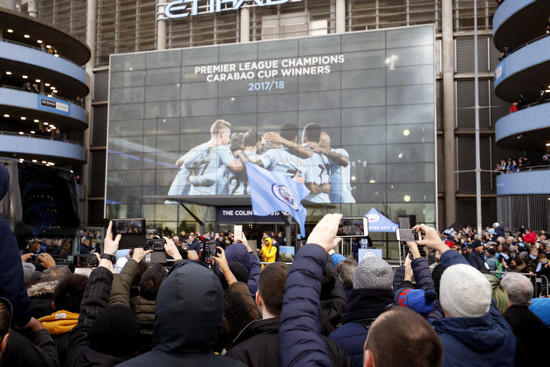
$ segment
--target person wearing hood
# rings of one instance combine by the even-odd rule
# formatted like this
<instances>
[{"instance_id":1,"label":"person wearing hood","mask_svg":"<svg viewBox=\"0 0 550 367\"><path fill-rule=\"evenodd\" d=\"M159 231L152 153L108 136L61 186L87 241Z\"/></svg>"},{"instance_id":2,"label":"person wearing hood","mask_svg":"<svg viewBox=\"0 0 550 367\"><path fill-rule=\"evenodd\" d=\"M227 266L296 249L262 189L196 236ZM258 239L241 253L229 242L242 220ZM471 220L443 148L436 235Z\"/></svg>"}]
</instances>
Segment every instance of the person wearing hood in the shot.
<instances>
[{"instance_id":1,"label":"person wearing hood","mask_svg":"<svg viewBox=\"0 0 550 367\"><path fill-rule=\"evenodd\" d=\"M13 320L16 326L23 327L31 320L32 314L30 301L28 297L24 282L22 263L16 238L6 220L0 215L0 296L8 299L14 308ZM4 165L0 164L0 200L2 200L8 191L10 179L8 171Z\"/></svg>"},{"instance_id":2,"label":"person wearing hood","mask_svg":"<svg viewBox=\"0 0 550 367\"><path fill-rule=\"evenodd\" d=\"M239 361L214 354L213 347L222 326L224 300L222 287L216 275L206 265L194 261L184 260L173 266L161 284L157 294L156 303L156 319L153 334L153 350L121 364L120 367L159 366L246 366Z\"/></svg>"},{"instance_id":3,"label":"person wearing hood","mask_svg":"<svg viewBox=\"0 0 550 367\"><path fill-rule=\"evenodd\" d=\"M423 240L416 242L420 245L425 245L440 252L442 264L446 267L441 279L440 290L440 304L446 316L432 322L434 328L441 338L444 349L444 359L443 366L447 367L456 366L514 366L516 353L516 339L510 326L498 310L491 297L491 286L483 274L468 264L464 258L456 252L450 250L441 240L436 230L425 225L419 225L413 229L423 232Z\"/></svg>"},{"instance_id":4,"label":"person wearing hood","mask_svg":"<svg viewBox=\"0 0 550 367\"><path fill-rule=\"evenodd\" d=\"M276 257L277 251L277 247L273 245L273 241L271 237L266 237L262 242L262 246L260 251L260 255L261 257L263 262L274 262Z\"/></svg>"},{"instance_id":5,"label":"person wearing hood","mask_svg":"<svg viewBox=\"0 0 550 367\"><path fill-rule=\"evenodd\" d=\"M240 242L236 242L232 244L225 249L225 255L228 263L237 262L245 266L248 272L248 279L247 284L251 295L254 297L257 291L257 285L261 268L258 258L250 247L246 238L244 232Z\"/></svg>"}]
</instances>

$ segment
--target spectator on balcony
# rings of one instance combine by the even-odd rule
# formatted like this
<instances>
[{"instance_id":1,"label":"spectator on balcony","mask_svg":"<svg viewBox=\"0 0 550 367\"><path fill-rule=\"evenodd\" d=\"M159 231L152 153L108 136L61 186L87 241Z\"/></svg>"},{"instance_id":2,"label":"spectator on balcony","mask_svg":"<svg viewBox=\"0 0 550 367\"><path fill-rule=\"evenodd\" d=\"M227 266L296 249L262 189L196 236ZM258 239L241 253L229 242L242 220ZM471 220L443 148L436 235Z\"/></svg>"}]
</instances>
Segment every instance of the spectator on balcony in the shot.
<instances>
[{"instance_id":1,"label":"spectator on balcony","mask_svg":"<svg viewBox=\"0 0 550 367\"><path fill-rule=\"evenodd\" d=\"M513 113L518 111L518 102L516 101L514 101L510 109L509 110L510 113Z\"/></svg>"},{"instance_id":2,"label":"spectator on balcony","mask_svg":"<svg viewBox=\"0 0 550 367\"><path fill-rule=\"evenodd\" d=\"M518 98L518 103L517 108L520 109L524 108L527 104L525 97L524 98L523 94L520 94Z\"/></svg>"},{"instance_id":3,"label":"spectator on balcony","mask_svg":"<svg viewBox=\"0 0 550 367\"><path fill-rule=\"evenodd\" d=\"M543 86L540 88L538 101L541 103L542 103L549 99L550 97L550 95L546 92L546 88Z\"/></svg>"},{"instance_id":4,"label":"spectator on balcony","mask_svg":"<svg viewBox=\"0 0 550 367\"><path fill-rule=\"evenodd\" d=\"M37 83L33 83L31 87L31 92L36 93L40 93L40 91Z\"/></svg>"},{"instance_id":5,"label":"spectator on balcony","mask_svg":"<svg viewBox=\"0 0 550 367\"><path fill-rule=\"evenodd\" d=\"M32 92L32 87L30 82L28 81L24 83L23 86L24 91L28 92Z\"/></svg>"},{"instance_id":6,"label":"spectator on balcony","mask_svg":"<svg viewBox=\"0 0 550 367\"><path fill-rule=\"evenodd\" d=\"M84 107L84 99L79 96L77 96L75 100L75 104L81 107Z\"/></svg>"},{"instance_id":7,"label":"spectator on balcony","mask_svg":"<svg viewBox=\"0 0 550 367\"><path fill-rule=\"evenodd\" d=\"M498 60L501 61L505 58L511 54L512 50L508 47L504 47L504 51L502 51L500 57L499 56Z\"/></svg>"},{"instance_id":8,"label":"spectator on balcony","mask_svg":"<svg viewBox=\"0 0 550 367\"><path fill-rule=\"evenodd\" d=\"M508 158L507 165L507 171L510 172L516 172L517 170L517 162L514 160L510 158Z\"/></svg>"}]
</instances>

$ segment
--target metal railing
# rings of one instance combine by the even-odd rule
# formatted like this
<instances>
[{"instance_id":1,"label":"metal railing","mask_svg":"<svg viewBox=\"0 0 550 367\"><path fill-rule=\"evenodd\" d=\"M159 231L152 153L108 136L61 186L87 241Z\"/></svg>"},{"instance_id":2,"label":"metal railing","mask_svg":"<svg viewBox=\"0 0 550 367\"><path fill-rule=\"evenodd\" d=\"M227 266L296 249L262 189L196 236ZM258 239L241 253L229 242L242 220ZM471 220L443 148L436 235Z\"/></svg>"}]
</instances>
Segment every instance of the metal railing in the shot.
<instances>
[{"instance_id":1,"label":"metal railing","mask_svg":"<svg viewBox=\"0 0 550 367\"><path fill-rule=\"evenodd\" d=\"M84 109L84 106L79 105L74 101L76 100L72 100L62 97L61 97L55 94L52 94L40 92L30 92L25 90L24 88L11 85L7 85L3 84L4 85L0 85L0 88L4 88L9 89L21 91L32 94L37 94L45 96L49 98L57 99L71 103L73 105Z\"/></svg>"},{"instance_id":2,"label":"metal railing","mask_svg":"<svg viewBox=\"0 0 550 367\"><path fill-rule=\"evenodd\" d=\"M57 138L49 136L43 135L34 134L26 133L20 134L22 133L5 131L0 131L0 135L5 135L20 136L34 138L42 139L61 142L68 143L79 146L83 146L77 142L66 139L66 138L63 134L59 137Z\"/></svg>"},{"instance_id":3,"label":"metal railing","mask_svg":"<svg viewBox=\"0 0 550 367\"><path fill-rule=\"evenodd\" d=\"M74 61L61 55L62 54L56 53L52 54L47 51L43 50L39 47L34 46L30 44L24 43L19 42L4 38L1 39L1 41L13 44L18 45L29 48L34 49L43 53L51 56L51 57L63 59L76 65L79 65Z\"/></svg>"}]
</instances>

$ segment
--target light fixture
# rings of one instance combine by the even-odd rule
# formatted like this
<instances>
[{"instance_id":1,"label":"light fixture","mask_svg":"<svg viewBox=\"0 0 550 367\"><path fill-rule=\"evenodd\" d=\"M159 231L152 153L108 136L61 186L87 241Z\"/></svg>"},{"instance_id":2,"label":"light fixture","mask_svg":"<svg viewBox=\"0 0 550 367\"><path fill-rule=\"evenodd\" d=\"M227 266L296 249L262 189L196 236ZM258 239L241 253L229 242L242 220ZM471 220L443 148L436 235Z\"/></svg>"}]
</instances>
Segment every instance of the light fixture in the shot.
<instances>
[{"instance_id":1,"label":"light fixture","mask_svg":"<svg viewBox=\"0 0 550 367\"><path fill-rule=\"evenodd\" d=\"M25 133L20 131L19 134L21 135L25 135L23 134Z\"/></svg>"},{"instance_id":2,"label":"light fixture","mask_svg":"<svg viewBox=\"0 0 550 367\"><path fill-rule=\"evenodd\" d=\"M40 83L42 81L39 79L35 79L36 84L37 83Z\"/></svg>"},{"instance_id":3,"label":"light fixture","mask_svg":"<svg viewBox=\"0 0 550 367\"><path fill-rule=\"evenodd\" d=\"M35 134L35 131L30 131L31 134Z\"/></svg>"},{"instance_id":4,"label":"light fixture","mask_svg":"<svg viewBox=\"0 0 550 367\"><path fill-rule=\"evenodd\" d=\"M550 147L550 143L546 143L546 146L549 147Z\"/></svg>"},{"instance_id":5,"label":"light fixture","mask_svg":"<svg viewBox=\"0 0 550 367\"><path fill-rule=\"evenodd\" d=\"M37 163L37 160L35 159L32 160L33 163Z\"/></svg>"},{"instance_id":6,"label":"light fixture","mask_svg":"<svg viewBox=\"0 0 550 367\"><path fill-rule=\"evenodd\" d=\"M49 48L47 49L51 48L51 45L46 45L46 48Z\"/></svg>"},{"instance_id":7,"label":"light fixture","mask_svg":"<svg viewBox=\"0 0 550 367\"><path fill-rule=\"evenodd\" d=\"M47 126L48 125L50 124L47 122L43 122L43 124Z\"/></svg>"},{"instance_id":8,"label":"light fixture","mask_svg":"<svg viewBox=\"0 0 550 367\"><path fill-rule=\"evenodd\" d=\"M24 38L29 39L30 37L30 35L26 34L25 33Z\"/></svg>"},{"instance_id":9,"label":"light fixture","mask_svg":"<svg viewBox=\"0 0 550 367\"><path fill-rule=\"evenodd\" d=\"M50 83L45 83L44 85L47 87L51 86L50 85Z\"/></svg>"},{"instance_id":10,"label":"light fixture","mask_svg":"<svg viewBox=\"0 0 550 367\"><path fill-rule=\"evenodd\" d=\"M7 29L7 32L10 33L14 33L14 30L12 29Z\"/></svg>"},{"instance_id":11,"label":"light fixture","mask_svg":"<svg viewBox=\"0 0 550 367\"><path fill-rule=\"evenodd\" d=\"M41 40L37 40L38 45L39 44L42 44L44 42Z\"/></svg>"},{"instance_id":12,"label":"light fixture","mask_svg":"<svg viewBox=\"0 0 550 367\"><path fill-rule=\"evenodd\" d=\"M26 75L22 75L23 80L24 79L28 79L28 76Z\"/></svg>"},{"instance_id":13,"label":"light fixture","mask_svg":"<svg viewBox=\"0 0 550 367\"><path fill-rule=\"evenodd\" d=\"M58 57L60 56L56 53L55 55L54 53L54 57Z\"/></svg>"},{"instance_id":14,"label":"light fixture","mask_svg":"<svg viewBox=\"0 0 550 367\"><path fill-rule=\"evenodd\" d=\"M20 119L24 121L25 119L26 121L26 117L25 116L21 116Z\"/></svg>"},{"instance_id":15,"label":"light fixture","mask_svg":"<svg viewBox=\"0 0 550 367\"><path fill-rule=\"evenodd\" d=\"M402 133L403 133L404 136L409 136L410 134L410 130L406 129L404 129Z\"/></svg>"},{"instance_id":16,"label":"light fixture","mask_svg":"<svg viewBox=\"0 0 550 367\"><path fill-rule=\"evenodd\" d=\"M11 116L9 114L5 114L3 115L5 118L9 118Z\"/></svg>"},{"instance_id":17,"label":"light fixture","mask_svg":"<svg viewBox=\"0 0 550 367\"><path fill-rule=\"evenodd\" d=\"M411 199L411 197L409 195L405 195L403 199L405 202L409 202Z\"/></svg>"},{"instance_id":18,"label":"light fixture","mask_svg":"<svg viewBox=\"0 0 550 367\"><path fill-rule=\"evenodd\" d=\"M38 119L34 119L34 122L37 123L40 121Z\"/></svg>"},{"instance_id":19,"label":"light fixture","mask_svg":"<svg viewBox=\"0 0 550 367\"><path fill-rule=\"evenodd\" d=\"M12 72L10 71L6 71L6 75L12 75Z\"/></svg>"}]
</instances>

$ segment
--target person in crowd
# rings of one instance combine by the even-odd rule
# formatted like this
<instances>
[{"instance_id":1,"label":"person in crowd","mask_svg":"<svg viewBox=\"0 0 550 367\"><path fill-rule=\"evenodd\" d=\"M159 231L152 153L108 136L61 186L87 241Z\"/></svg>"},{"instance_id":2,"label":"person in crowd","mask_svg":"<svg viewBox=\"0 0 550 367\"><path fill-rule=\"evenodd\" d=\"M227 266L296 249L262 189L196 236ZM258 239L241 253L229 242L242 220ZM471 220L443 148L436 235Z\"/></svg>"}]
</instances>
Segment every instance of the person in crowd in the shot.
<instances>
[{"instance_id":1,"label":"person in crowd","mask_svg":"<svg viewBox=\"0 0 550 367\"><path fill-rule=\"evenodd\" d=\"M355 367L360 367L363 362L363 348L364 342L371 324L380 314L386 311L389 307L393 306L393 292L392 288L393 280L393 272L390 265L385 261L375 256L369 256L362 260L355 271L353 277L353 288L348 295L348 303L342 318L342 325L328 336L337 342L340 347L349 355Z\"/></svg>"},{"instance_id":2,"label":"person in crowd","mask_svg":"<svg viewBox=\"0 0 550 367\"><path fill-rule=\"evenodd\" d=\"M523 94L520 94L518 98L518 106L517 104L518 109L520 109L524 108L527 104L526 99Z\"/></svg>"},{"instance_id":3,"label":"person in crowd","mask_svg":"<svg viewBox=\"0 0 550 367\"><path fill-rule=\"evenodd\" d=\"M550 328L528 308L534 291L532 284L528 278L520 274L514 273L509 273L502 279L501 284L508 294L509 304L504 316L507 322L511 325L518 340L518 350L516 366L536 366L543 365L547 362L547 358L541 351L545 350L547 341L550 340Z\"/></svg>"},{"instance_id":4,"label":"person in crowd","mask_svg":"<svg viewBox=\"0 0 550 367\"><path fill-rule=\"evenodd\" d=\"M143 352L151 350L153 342L152 338L155 320L156 296L160 285L167 273L166 268L161 264L153 264L141 277L139 284L139 295L131 297L131 287L139 269L139 264L148 253L152 252L152 250L134 249L132 258L127 261L119 275L115 275L113 282L110 300L110 305L121 304L132 310L138 322L140 336L139 347L139 351ZM182 260L181 255L173 241L166 237L165 250L168 256L170 256L176 261Z\"/></svg>"},{"instance_id":5,"label":"person in crowd","mask_svg":"<svg viewBox=\"0 0 550 367\"><path fill-rule=\"evenodd\" d=\"M43 326L51 335L56 345L59 356L60 365L64 366L70 338L70 331L77 325L78 321L81 303L88 279L85 275L69 274L59 281L54 290L52 306L55 312L39 319Z\"/></svg>"},{"instance_id":6,"label":"person in crowd","mask_svg":"<svg viewBox=\"0 0 550 367\"><path fill-rule=\"evenodd\" d=\"M188 241L187 246L189 250L194 251L196 252L199 257L201 252L200 249L200 244L195 235L194 234L190 234L188 237Z\"/></svg>"},{"instance_id":7,"label":"person in crowd","mask_svg":"<svg viewBox=\"0 0 550 367\"><path fill-rule=\"evenodd\" d=\"M109 222L104 243L104 252L101 256L98 267L91 273L83 296L78 323L71 332L65 366L72 367L88 365L103 366L113 366L131 358L136 354L139 340L139 328L135 317L128 308L120 304L108 305L110 296L114 270L112 261L117 250L121 237L119 233L114 240L111 231L113 222Z\"/></svg>"},{"instance_id":8,"label":"person in crowd","mask_svg":"<svg viewBox=\"0 0 550 367\"><path fill-rule=\"evenodd\" d=\"M55 265L43 271L39 280L35 283L28 287L27 291L31 304L33 315L36 318L40 318L51 314L55 311L52 306L53 297L55 288L63 278L71 274L69 267L64 265ZM45 256L50 254L42 254L39 256Z\"/></svg>"},{"instance_id":9,"label":"person in crowd","mask_svg":"<svg viewBox=\"0 0 550 367\"><path fill-rule=\"evenodd\" d=\"M472 266L478 270L483 273L489 273L489 268L483 254L484 250L483 243L479 240L474 240L470 246L473 250L468 257L468 261Z\"/></svg>"},{"instance_id":10,"label":"person in crowd","mask_svg":"<svg viewBox=\"0 0 550 367\"><path fill-rule=\"evenodd\" d=\"M277 249L277 247L273 245L273 239L270 237L266 237L262 242L262 246L260 252L260 258L261 256L263 262L274 262L276 257Z\"/></svg>"},{"instance_id":11,"label":"person in crowd","mask_svg":"<svg viewBox=\"0 0 550 367\"><path fill-rule=\"evenodd\" d=\"M394 300L397 305L410 308L417 312L431 322L443 316L442 311L437 299L436 287L429 268L428 262L425 258L421 256L416 242L406 242L410 252L410 256L406 256L405 265L398 268L394 276L393 287L394 291ZM412 284L413 280L415 280L416 285Z\"/></svg>"},{"instance_id":12,"label":"person in crowd","mask_svg":"<svg viewBox=\"0 0 550 367\"><path fill-rule=\"evenodd\" d=\"M539 90L539 93L538 102L542 103L549 99L550 97L550 96L547 92L545 87L543 86L541 86Z\"/></svg>"},{"instance_id":13,"label":"person in crowd","mask_svg":"<svg viewBox=\"0 0 550 367\"><path fill-rule=\"evenodd\" d=\"M213 347L223 324L223 291L219 280L211 269L199 262L185 260L179 262L173 266L161 284L156 297L156 316L153 334L154 345L151 351L120 364L123 367L133 367L157 365L162 366L245 366L241 362L213 353Z\"/></svg>"},{"instance_id":14,"label":"person in crowd","mask_svg":"<svg viewBox=\"0 0 550 367\"><path fill-rule=\"evenodd\" d=\"M276 367L281 366L279 350L279 317L281 312L285 290L285 285L288 274L288 265L281 263L275 263L264 268L260 274L256 299L256 303L262 314L262 319L251 323L244 329L234 342L233 347L225 356L239 360L252 367L263 366L272 366ZM349 358L331 339L323 337L333 366L349 366Z\"/></svg>"},{"instance_id":15,"label":"person in crowd","mask_svg":"<svg viewBox=\"0 0 550 367\"><path fill-rule=\"evenodd\" d=\"M56 346L49 332L43 328L42 324L34 318L30 318L28 323L24 326L22 332L29 332L29 338L27 338L11 328L12 320L15 315L11 302L6 298L0 296L0 365L5 366L22 366L45 367L56 367L60 366Z\"/></svg>"},{"instance_id":16,"label":"person in crowd","mask_svg":"<svg viewBox=\"0 0 550 367\"><path fill-rule=\"evenodd\" d=\"M500 282L500 278L498 278L494 275L488 274L484 274L491 286L492 296L496 303L497 308L501 314L504 314L508 306L509 302L507 293L505 289L501 286Z\"/></svg>"},{"instance_id":17,"label":"person in crowd","mask_svg":"<svg viewBox=\"0 0 550 367\"><path fill-rule=\"evenodd\" d=\"M430 324L417 313L405 308L395 307L380 315L373 323L368 334L364 349L364 367L399 367L403 366L412 367L422 367L426 366L437 367L442 366L444 350L441 340Z\"/></svg>"},{"instance_id":18,"label":"person in crowd","mask_svg":"<svg viewBox=\"0 0 550 367\"><path fill-rule=\"evenodd\" d=\"M499 56L498 60L501 61L512 53L512 51L510 47L504 47L504 51L502 51L500 56Z\"/></svg>"},{"instance_id":19,"label":"person in crowd","mask_svg":"<svg viewBox=\"0 0 550 367\"><path fill-rule=\"evenodd\" d=\"M355 271L358 266L358 261L351 257L350 258L346 258L338 263L336 268L339 278L342 282L344 286L345 291L348 292L353 289L353 276Z\"/></svg>"},{"instance_id":20,"label":"person in crowd","mask_svg":"<svg viewBox=\"0 0 550 367\"><path fill-rule=\"evenodd\" d=\"M492 302L490 284L483 274L472 266L458 253L450 250L442 241L437 231L433 228L422 224L413 228L417 231L423 233L423 239L417 243L440 252L442 264L446 267L441 279L440 288L440 303L445 315L432 323L442 341L444 349L444 359L443 366L487 366L489 360L491 365L500 366L514 366L516 343L516 339L509 325Z\"/></svg>"},{"instance_id":21,"label":"person in crowd","mask_svg":"<svg viewBox=\"0 0 550 367\"><path fill-rule=\"evenodd\" d=\"M261 265L257 257L249 245L247 240L243 232L243 235L240 242L235 242L226 248L225 253L228 263L237 262L245 266L248 272L249 276L247 283L251 295L255 296L257 289L257 283L261 269Z\"/></svg>"}]
</instances>

